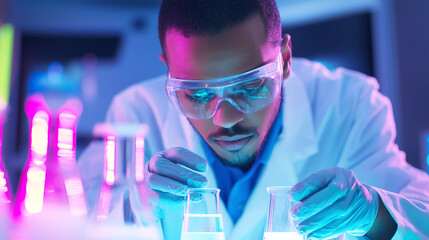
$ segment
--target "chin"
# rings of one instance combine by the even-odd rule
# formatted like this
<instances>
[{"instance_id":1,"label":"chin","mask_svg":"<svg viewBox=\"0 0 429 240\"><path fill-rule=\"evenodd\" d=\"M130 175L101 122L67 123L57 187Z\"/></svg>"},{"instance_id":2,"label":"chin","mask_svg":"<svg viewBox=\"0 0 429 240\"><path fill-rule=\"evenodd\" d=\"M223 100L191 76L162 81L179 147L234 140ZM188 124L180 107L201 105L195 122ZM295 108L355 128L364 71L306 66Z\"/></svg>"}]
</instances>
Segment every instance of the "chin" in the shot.
<instances>
[{"instance_id":1,"label":"chin","mask_svg":"<svg viewBox=\"0 0 429 240\"><path fill-rule=\"evenodd\" d=\"M244 151L245 150L240 150L238 151L228 152L220 154L216 152L216 154L222 164L226 166L231 167L239 168L245 171L246 171L251 168L252 165L255 161L258 155L258 151L254 152Z\"/></svg>"},{"instance_id":2,"label":"chin","mask_svg":"<svg viewBox=\"0 0 429 240\"><path fill-rule=\"evenodd\" d=\"M225 166L231 167L238 168L246 172L248 170L249 170L257 158L259 154L260 147L259 143L258 138L255 138L250 141L244 148L236 151L228 151L221 148L215 144L213 146L209 145L212 149L221 163Z\"/></svg>"}]
</instances>

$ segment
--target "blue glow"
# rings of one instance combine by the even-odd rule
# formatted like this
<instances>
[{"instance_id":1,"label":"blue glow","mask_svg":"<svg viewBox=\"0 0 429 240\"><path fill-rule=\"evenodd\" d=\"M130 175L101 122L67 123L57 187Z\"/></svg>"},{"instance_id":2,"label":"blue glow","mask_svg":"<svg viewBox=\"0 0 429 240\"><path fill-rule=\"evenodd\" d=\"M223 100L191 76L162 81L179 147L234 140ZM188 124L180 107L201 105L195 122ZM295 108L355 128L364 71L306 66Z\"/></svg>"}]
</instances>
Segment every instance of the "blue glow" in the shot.
<instances>
[{"instance_id":1,"label":"blue glow","mask_svg":"<svg viewBox=\"0 0 429 240\"><path fill-rule=\"evenodd\" d=\"M54 62L49 65L47 72L35 72L31 74L29 81L29 94L40 93L51 93L76 94L79 92L80 86L80 81L64 71L63 67L60 63Z\"/></svg>"}]
</instances>

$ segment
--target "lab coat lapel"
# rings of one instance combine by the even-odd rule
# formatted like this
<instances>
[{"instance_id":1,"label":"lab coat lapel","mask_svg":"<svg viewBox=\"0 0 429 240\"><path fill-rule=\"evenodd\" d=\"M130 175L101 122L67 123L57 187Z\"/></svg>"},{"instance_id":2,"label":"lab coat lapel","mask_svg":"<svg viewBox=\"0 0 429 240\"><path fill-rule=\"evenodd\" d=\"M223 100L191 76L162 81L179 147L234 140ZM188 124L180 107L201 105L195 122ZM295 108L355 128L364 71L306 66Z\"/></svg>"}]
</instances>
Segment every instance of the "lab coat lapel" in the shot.
<instances>
[{"instance_id":1,"label":"lab coat lapel","mask_svg":"<svg viewBox=\"0 0 429 240\"><path fill-rule=\"evenodd\" d=\"M303 82L293 74L284 84L285 97L283 116L283 131L278 138L270 159L262 171L259 179L246 205L243 213L241 217L237 222L229 239L234 240L257 239L263 239L262 235L259 236L254 234L263 234L266 220L266 213L268 208L269 198L266 188L270 186L292 186L297 183L297 172L301 171L300 167L302 161L317 152L318 148L312 120L312 115L310 103Z\"/></svg>"}]
</instances>

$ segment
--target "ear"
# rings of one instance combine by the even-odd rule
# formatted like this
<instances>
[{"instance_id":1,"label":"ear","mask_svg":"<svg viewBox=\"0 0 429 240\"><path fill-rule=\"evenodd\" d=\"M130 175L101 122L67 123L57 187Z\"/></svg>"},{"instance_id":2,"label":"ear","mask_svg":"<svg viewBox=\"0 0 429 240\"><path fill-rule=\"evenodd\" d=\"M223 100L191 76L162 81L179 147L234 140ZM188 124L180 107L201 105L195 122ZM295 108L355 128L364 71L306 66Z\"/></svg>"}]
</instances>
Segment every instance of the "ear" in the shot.
<instances>
[{"instance_id":1,"label":"ear","mask_svg":"<svg viewBox=\"0 0 429 240\"><path fill-rule=\"evenodd\" d=\"M166 58L164 54L162 53L159 54L159 59L168 67L167 59Z\"/></svg>"},{"instance_id":2,"label":"ear","mask_svg":"<svg viewBox=\"0 0 429 240\"><path fill-rule=\"evenodd\" d=\"M283 67L283 79L287 79L289 77L291 70L292 50L291 37L289 34L285 34L283 37L281 48L282 56L284 64Z\"/></svg>"}]
</instances>

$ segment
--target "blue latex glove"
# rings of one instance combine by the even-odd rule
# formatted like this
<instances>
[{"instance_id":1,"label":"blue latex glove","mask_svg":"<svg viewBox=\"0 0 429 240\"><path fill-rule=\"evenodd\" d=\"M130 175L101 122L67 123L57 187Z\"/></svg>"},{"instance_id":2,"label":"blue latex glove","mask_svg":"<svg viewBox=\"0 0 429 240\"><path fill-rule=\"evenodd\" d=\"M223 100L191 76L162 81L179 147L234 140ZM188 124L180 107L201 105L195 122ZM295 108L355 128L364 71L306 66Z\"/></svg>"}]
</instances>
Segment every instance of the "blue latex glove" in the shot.
<instances>
[{"instance_id":1,"label":"blue latex glove","mask_svg":"<svg viewBox=\"0 0 429 240\"><path fill-rule=\"evenodd\" d=\"M186 202L187 190L190 187L197 188L207 186L208 180L200 173L207 171L208 167L207 161L198 155L186 149L177 147L161 151L155 154L147 163L145 167L145 181L148 188L144 191L145 199L148 203L143 204L146 209L150 208L153 216L158 219L162 218L162 209L181 210Z\"/></svg>"},{"instance_id":2,"label":"blue latex glove","mask_svg":"<svg viewBox=\"0 0 429 240\"><path fill-rule=\"evenodd\" d=\"M369 231L376 217L378 210L378 195L376 191L367 186L362 184L357 180L352 171L338 167L334 167L319 171L294 186L290 192L292 199L299 202L292 209L292 216L297 224L298 231L308 239L324 239L337 237L344 233L346 233L356 236L363 236Z\"/></svg>"}]
</instances>

